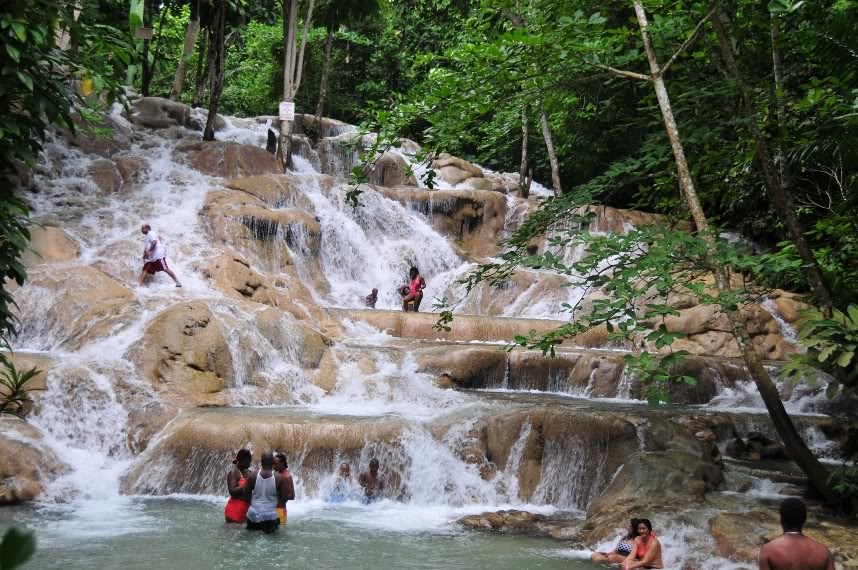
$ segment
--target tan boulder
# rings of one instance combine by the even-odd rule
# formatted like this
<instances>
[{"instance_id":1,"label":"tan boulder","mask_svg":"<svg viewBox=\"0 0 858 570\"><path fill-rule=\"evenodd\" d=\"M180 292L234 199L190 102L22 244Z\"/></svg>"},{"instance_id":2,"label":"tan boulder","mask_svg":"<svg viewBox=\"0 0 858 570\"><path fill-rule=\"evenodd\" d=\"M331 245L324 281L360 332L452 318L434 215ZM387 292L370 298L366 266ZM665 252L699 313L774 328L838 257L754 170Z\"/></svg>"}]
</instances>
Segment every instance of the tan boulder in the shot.
<instances>
[{"instance_id":1,"label":"tan boulder","mask_svg":"<svg viewBox=\"0 0 858 570\"><path fill-rule=\"evenodd\" d=\"M32 271L25 286L17 289L14 294L22 324L19 333L18 341L29 348L42 350L59 349L76 350L86 343L109 334L118 326L126 323L140 307L133 292L94 267L69 267L57 272L46 268Z\"/></svg>"},{"instance_id":2,"label":"tan boulder","mask_svg":"<svg viewBox=\"0 0 858 570\"><path fill-rule=\"evenodd\" d=\"M123 184L123 179L113 162L107 159L96 159L88 166L88 173L90 178L99 190L101 192L105 194L111 194L119 190Z\"/></svg>"},{"instance_id":3,"label":"tan boulder","mask_svg":"<svg viewBox=\"0 0 858 570\"><path fill-rule=\"evenodd\" d=\"M155 129L166 129L172 127L183 127L199 131L204 130L208 112L204 109L194 109L183 103L159 97L141 97L133 102L128 118L136 126ZM226 128L226 121L217 114L214 127L216 131Z\"/></svg>"},{"instance_id":4,"label":"tan boulder","mask_svg":"<svg viewBox=\"0 0 858 570\"><path fill-rule=\"evenodd\" d=\"M492 191L462 190L433 190L404 187L389 189L377 187L377 191L387 197L426 214L436 230L460 243L465 250L472 255L490 255L499 251L499 243L503 236L506 213L506 200L504 196Z\"/></svg>"},{"instance_id":5,"label":"tan boulder","mask_svg":"<svg viewBox=\"0 0 858 570\"><path fill-rule=\"evenodd\" d=\"M299 182L294 175L271 175L253 176L231 180L225 185L230 189L245 192L257 198L270 208L296 208L312 214L313 206L309 199L297 189Z\"/></svg>"},{"instance_id":6,"label":"tan boulder","mask_svg":"<svg viewBox=\"0 0 858 570\"><path fill-rule=\"evenodd\" d=\"M763 545L782 534L776 507L768 510L755 510L740 513L726 512L718 514L709 520L709 531L715 541L715 554L733 560L749 563L754 563L758 560L760 549ZM858 549L853 538L858 527L836 520L828 519L811 507L808 513L808 521L803 530L804 534L825 544L833 554L838 566L845 568L851 568L858 564Z\"/></svg>"},{"instance_id":7,"label":"tan boulder","mask_svg":"<svg viewBox=\"0 0 858 570\"><path fill-rule=\"evenodd\" d=\"M34 267L38 265L74 260L78 255L78 245L62 230L53 226L32 226L30 230L31 239L29 249L22 255L21 260L26 267Z\"/></svg>"},{"instance_id":8,"label":"tan boulder","mask_svg":"<svg viewBox=\"0 0 858 570\"><path fill-rule=\"evenodd\" d=\"M467 389L499 387L503 380L506 371L507 353L497 348L468 348L461 350L446 347L421 351L417 355L418 371L435 375L439 386L446 388L455 387Z\"/></svg>"},{"instance_id":9,"label":"tan boulder","mask_svg":"<svg viewBox=\"0 0 858 570\"><path fill-rule=\"evenodd\" d=\"M235 178L268 174L282 174L282 166L275 157L262 148L225 141L187 141L176 146L176 152L185 156L191 167L204 174L217 177L230 178Z\"/></svg>"},{"instance_id":10,"label":"tan boulder","mask_svg":"<svg viewBox=\"0 0 858 570\"><path fill-rule=\"evenodd\" d=\"M403 186L412 186L416 187L418 185L416 177L411 173L408 165L404 159L400 155L389 152L385 152L376 161L368 175L369 183L378 186L393 188Z\"/></svg>"},{"instance_id":11,"label":"tan boulder","mask_svg":"<svg viewBox=\"0 0 858 570\"><path fill-rule=\"evenodd\" d=\"M76 126L74 135L69 129L57 127L57 132L66 139L70 146L78 149L84 153L108 158L119 152L126 150L131 147L132 133L125 124L121 124L108 114L101 115L98 120L89 124L76 114L72 118Z\"/></svg>"},{"instance_id":12,"label":"tan boulder","mask_svg":"<svg viewBox=\"0 0 858 570\"><path fill-rule=\"evenodd\" d=\"M156 317L147 328L142 341L132 349L130 356L141 368L143 376L150 380L157 391L170 394L170 403L180 406L211 405L226 405L229 400L225 391L232 385L235 375L227 333L221 329L206 303L201 300L173 306Z\"/></svg>"},{"instance_id":13,"label":"tan boulder","mask_svg":"<svg viewBox=\"0 0 858 570\"><path fill-rule=\"evenodd\" d=\"M122 187L126 188L138 182L142 179L143 175L149 167L149 163L147 159L137 156L117 156L112 159L123 181Z\"/></svg>"},{"instance_id":14,"label":"tan boulder","mask_svg":"<svg viewBox=\"0 0 858 570\"><path fill-rule=\"evenodd\" d=\"M656 513L672 509L676 510L705 502L705 490L715 488L722 479L719 467L702 458L702 446L695 453L674 449L633 453L627 458L621 470L613 477L612 481L587 510L587 520L582 530L586 539L591 542L601 541L614 534L615 529L623 526L630 513Z\"/></svg>"},{"instance_id":15,"label":"tan boulder","mask_svg":"<svg viewBox=\"0 0 858 570\"><path fill-rule=\"evenodd\" d=\"M0 418L0 455L3 459L0 463L0 506L34 500L42 491L45 485L66 471L68 467L43 443L40 431L32 425L13 417Z\"/></svg>"},{"instance_id":16,"label":"tan boulder","mask_svg":"<svg viewBox=\"0 0 858 570\"><path fill-rule=\"evenodd\" d=\"M774 299L777 310L781 317L788 323L796 323L800 318L800 312L812 307L792 296L782 295Z\"/></svg>"},{"instance_id":17,"label":"tan boulder","mask_svg":"<svg viewBox=\"0 0 858 570\"><path fill-rule=\"evenodd\" d=\"M443 181L455 186L467 180L473 176L468 172L460 169L455 166L445 166L438 169L438 178Z\"/></svg>"},{"instance_id":18,"label":"tan boulder","mask_svg":"<svg viewBox=\"0 0 858 570\"><path fill-rule=\"evenodd\" d=\"M462 173L462 177L460 181L473 177L480 178L484 176L483 171L478 167L458 157L445 153L441 153L432 163L434 168L442 170L441 178L444 178L443 173L445 168L452 168ZM459 182L449 182L452 184Z\"/></svg>"},{"instance_id":19,"label":"tan boulder","mask_svg":"<svg viewBox=\"0 0 858 570\"><path fill-rule=\"evenodd\" d=\"M254 271L241 256L224 254L213 259L204 270L204 275L213 280L215 287L234 298L243 299L270 305L277 306L277 299L272 285L267 277Z\"/></svg>"}]
</instances>

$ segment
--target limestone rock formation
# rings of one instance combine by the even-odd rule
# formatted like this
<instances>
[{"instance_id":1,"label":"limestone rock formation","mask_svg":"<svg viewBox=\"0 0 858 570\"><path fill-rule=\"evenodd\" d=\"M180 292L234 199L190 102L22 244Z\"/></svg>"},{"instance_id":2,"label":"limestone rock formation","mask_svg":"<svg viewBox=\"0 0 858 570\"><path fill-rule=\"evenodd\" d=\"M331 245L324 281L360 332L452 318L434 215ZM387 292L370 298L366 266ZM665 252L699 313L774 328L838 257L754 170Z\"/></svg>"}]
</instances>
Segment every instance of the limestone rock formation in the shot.
<instances>
[{"instance_id":1,"label":"limestone rock formation","mask_svg":"<svg viewBox=\"0 0 858 570\"><path fill-rule=\"evenodd\" d=\"M148 327L142 343L134 348L131 356L141 368L144 377L150 379L158 392L168 392L173 403L180 406L211 405L224 405L229 402L225 390L232 384L235 374L226 332L219 327L208 306L204 302L196 301L174 306L155 318Z\"/></svg>"},{"instance_id":2,"label":"limestone rock formation","mask_svg":"<svg viewBox=\"0 0 858 570\"><path fill-rule=\"evenodd\" d=\"M247 193L257 198L272 208L296 208L308 213L313 213L313 206L309 199L298 190L298 182L294 175L282 174L274 175L251 176L232 180L226 184L227 188Z\"/></svg>"},{"instance_id":3,"label":"limestone rock formation","mask_svg":"<svg viewBox=\"0 0 858 570\"><path fill-rule=\"evenodd\" d=\"M497 378L503 379L506 370L507 358L506 353L497 348L467 348L463 350L451 350L448 346L419 352L417 358L419 371L436 375L439 386L446 388L456 387L463 388L479 388L489 386L493 387L497 386Z\"/></svg>"},{"instance_id":4,"label":"limestone rock formation","mask_svg":"<svg viewBox=\"0 0 858 570\"><path fill-rule=\"evenodd\" d=\"M407 164L401 156L390 152L384 152L377 160L368 175L369 182L374 185L391 188L403 186L418 186L417 181L414 174L409 174Z\"/></svg>"},{"instance_id":5,"label":"limestone rock formation","mask_svg":"<svg viewBox=\"0 0 858 570\"><path fill-rule=\"evenodd\" d=\"M709 520L709 531L715 541L717 555L742 562L755 563L758 559L761 546L782 534L776 507L768 510L756 510L738 513L727 512L716 515ZM825 544L831 551L839 567L852 568L858 565L858 548L854 540L855 528L843 525L842 521L836 521L825 518L811 508L808 514L808 522L803 529L803 533Z\"/></svg>"},{"instance_id":6,"label":"limestone rock formation","mask_svg":"<svg viewBox=\"0 0 858 570\"><path fill-rule=\"evenodd\" d=\"M115 164L111 160L105 159L99 159L92 162L87 170L90 178L99 190L101 192L105 194L111 194L119 190L122 186L123 180Z\"/></svg>"},{"instance_id":7,"label":"limestone rock formation","mask_svg":"<svg viewBox=\"0 0 858 570\"><path fill-rule=\"evenodd\" d=\"M527 529L535 523L545 520L545 516L525 511L513 510L502 510L495 512L488 512L477 515L471 515L461 518L457 522L466 527L481 530L502 530L510 532L520 532Z\"/></svg>"},{"instance_id":8,"label":"limestone rock formation","mask_svg":"<svg viewBox=\"0 0 858 570\"><path fill-rule=\"evenodd\" d=\"M497 192L473 190L434 190L399 187L391 190L380 188L376 189L385 196L398 201L407 207L426 215L436 230L460 243L470 255L480 256L496 254L499 250L499 243L502 237L506 215L506 199Z\"/></svg>"},{"instance_id":9,"label":"limestone rock formation","mask_svg":"<svg viewBox=\"0 0 858 570\"><path fill-rule=\"evenodd\" d=\"M282 167L274 157L264 149L258 147L223 141L187 141L179 143L176 147L177 154L184 155L190 166L201 173L215 177L234 178L282 173Z\"/></svg>"},{"instance_id":10,"label":"limestone rock formation","mask_svg":"<svg viewBox=\"0 0 858 570\"><path fill-rule=\"evenodd\" d=\"M29 249L23 254L21 259L23 264L28 267L34 267L39 265L74 260L78 255L78 246L63 230L53 226L35 226L30 228L31 241Z\"/></svg>"},{"instance_id":11,"label":"limestone rock formation","mask_svg":"<svg viewBox=\"0 0 858 570\"><path fill-rule=\"evenodd\" d=\"M65 472L69 468L42 441L42 436L37 428L17 418L7 417L0 419L0 455L3 459L0 463L0 506L33 500L40 494L46 484Z\"/></svg>"},{"instance_id":12,"label":"limestone rock formation","mask_svg":"<svg viewBox=\"0 0 858 570\"><path fill-rule=\"evenodd\" d=\"M130 155L131 156L116 156L112 158L123 181L122 187L127 188L140 181L144 172L148 169L149 165L148 160L142 157Z\"/></svg>"},{"instance_id":13,"label":"limestone rock formation","mask_svg":"<svg viewBox=\"0 0 858 570\"><path fill-rule=\"evenodd\" d=\"M304 369L315 370L320 364L327 347L323 337L276 309L253 311L254 320L248 324L232 316L241 307L230 303L208 303L204 301L194 301L176 305L163 312L150 323L144 334L143 341L132 348L130 356L158 392L166 395L169 402L180 407L237 403L245 396L239 392L247 387L251 389L250 398L288 401L293 397L291 385L270 376L266 360L272 352L282 353L295 367L295 374L302 377ZM262 342L268 343L268 352L261 346Z\"/></svg>"},{"instance_id":14,"label":"limestone rock formation","mask_svg":"<svg viewBox=\"0 0 858 570\"><path fill-rule=\"evenodd\" d=\"M19 334L19 342L29 342L28 348L45 350L61 348L75 350L87 343L109 334L120 324L127 322L140 306L132 292L101 271L93 267L82 266L68 267L59 272L52 271L45 266L31 272L26 286L18 289L14 293L21 317L22 324Z\"/></svg>"},{"instance_id":15,"label":"limestone rock formation","mask_svg":"<svg viewBox=\"0 0 858 570\"><path fill-rule=\"evenodd\" d=\"M72 146L87 154L97 155L108 159L117 153L130 148L134 135L126 125L115 119L110 115L104 115L96 124L89 124L77 114L72 116L76 129L74 134L66 128L56 127L56 131Z\"/></svg>"},{"instance_id":16,"label":"limestone rock formation","mask_svg":"<svg viewBox=\"0 0 858 570\"><path fill-rule=\"evenodd\" d=\"M132 110L128 118L135 126L157 129L163 129L178 126L200 131L204 130L207 112L203 109L193 109L189 106L179 102L159 97L142 97L132 102ZM215 124L215 130L221 130L227 127L224 119L218 115Z\"/></svg>"},{"instance_id":17,"label":"limestone rock formation","mask_svg":"<svg viewBox=\"0 0 858 570\"><path fill-rule=\"evenodd\" d=\"M433 168L437 169L439 178L444 181L455 186L471 178L483 178L483 171L478 167L460 158L450 155L446 153L442 153L432 162Z\"/></svg>"}]
</instances>

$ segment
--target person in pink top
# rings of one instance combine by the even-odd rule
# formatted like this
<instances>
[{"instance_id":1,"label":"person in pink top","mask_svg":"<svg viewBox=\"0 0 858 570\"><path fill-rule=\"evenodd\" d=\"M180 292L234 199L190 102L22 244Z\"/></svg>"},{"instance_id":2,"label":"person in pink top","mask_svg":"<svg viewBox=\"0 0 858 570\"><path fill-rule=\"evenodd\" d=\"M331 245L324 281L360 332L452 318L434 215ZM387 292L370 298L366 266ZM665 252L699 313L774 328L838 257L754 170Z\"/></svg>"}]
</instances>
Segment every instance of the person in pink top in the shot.
<instances>
[{"instance_id":1,"label":"person in pink top","mask_svg":"<svg viewBox=\"0 0 858 570\"><path fill-rule=\"evenodd\" d=\"M647 519L638 519L638 537L634 539L634 544L631 552L622 564L622 570L631 570L639 568L654 569L663 569L661 546L657 538L652 532L652 527L651 522Z\"/></svg>"},{"instance_id":2,"label":"person in pink top","mask_svg":"<svg viewBox=\"0 0 858 570\"><path fill-rule=\"evenodd\" d=\"M409 272L410 278L407 295L404 296L403 301L403 311L413 310L414 312L418 312L423 296L423 290L426 286L426 283L424 279L419 273L418 267L411 267ZM413 305L413 309L409 309L409 305Z\"/></svg>"}]
</instances>

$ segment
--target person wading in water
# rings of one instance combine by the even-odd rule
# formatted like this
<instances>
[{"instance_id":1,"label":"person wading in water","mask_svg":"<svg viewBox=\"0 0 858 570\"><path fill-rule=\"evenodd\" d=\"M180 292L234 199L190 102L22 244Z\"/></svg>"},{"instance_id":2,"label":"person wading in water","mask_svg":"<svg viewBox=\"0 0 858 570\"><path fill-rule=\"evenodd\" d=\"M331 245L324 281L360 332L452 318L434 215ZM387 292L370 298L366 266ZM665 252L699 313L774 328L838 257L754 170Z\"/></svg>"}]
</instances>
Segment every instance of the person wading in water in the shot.
<instances>
[{"instance_id":1,"label":"person wading in water","mask_svg":"<svg viewBox=\"0 0 858 570\"><path fill-rule=\"evenodd\" d=\"M247 479L248 470L252 461L252 455L250 451L246 449L240 449L233 461L233 466L227 474L227 481L229 498L224 510L225 518L227 523L244 523L250 503L244 499L245 486Z\"/></svg>"},{"instance_id":2,"label":"person wading in water","mask_svg":"<svg viewBox=\"0 0 858 570\"><path fill-rule=\"evenodd\" d=\"M140 231L146 236L145 241L143 257L144 264L140 279L141 286L147 281L148 277L162 271L166 273L174 280L176 287L182 287L174 272L167 267L166 256L166 247L160 238L151 228L149 224L143 224Z\"/></svg>"},{"instance_id":3,"label":"person wading in water","mask_svg":"<svg viewBox=\"0 0 858 570\"><path fill-rule=\"evenodd\" d=\"M802 530L807 517L807 510L804 502L797 498L787 498L780 504L779 511L781 524L784 534L762 546L759 559L759 570L834 570L835 566L831 552L824 544L802 534Z\"/></svg>"},{"instance_id":4,"label":"person wading in water","mask_svg":"<svg viewBox=\"0 0 858 570\"><path fill-rule=\"evenodd\" d=\"M638 519L638 537L634 539L634 544L631 552L622 564L622 570L632 570L638 568L664 569L660 542L652 532L652 527L651 522L647 519Z\"/></svg>"},{"instance_id":5,"label":"person wading in water","mask_svg":"<svg viewBox=\"0 0 858 570\"><path fill-rule=\"evenodd\" d=\"M370 503L380 499L379 493L383 491L384 486L383 481L378 477L379 461L377 458L371 458L368 471L361 474L358 479L359 485L363 488L365 496L364 502Z\"/></svg>"},{"instance_id":6,"label":"person wading in water","mask_svg":"<svg viewBox=\"0 0 858 570\"><path fill-rule=\"evenodd\" d=\"M286 500L282 502L278 502L277 509L280 525L285 526L287 522L287 514L286 501L290 500L294 500L295 495L293 478L289 471L286 457L283 453L279 453L274 456L273 470L283 478L283 483L286 487Z\"/></svg>"},{"instance_id":7,"label":"person wading in water","mask_svg":"<svg viewBox=\"0 0 858 570\"><path fill-rule=\"evenodd\" d=\"M245 485L245 500L250 500L250 507L247 512L247 530L262 530L267 534L276 531L279 527L280 520L277 511L278 504L285 504L289 497L286 490L285 478L273 470L274 456L270 453L264 453L261 458L261 469L250 474Z\"/></svg>"},{"instance_id":8,"label":"person wading in water","mask_svg":"<svg viewBox=\"0 0 858 570\"><path fill-rule=\"evenodd\" d=\"M409 272L410 278L408 293L403 299L403 311L413 310L414 312L418 312L423 296L423 290L426 286L426 283L424 279L419 273L418 267L411 267ZM409 309L409 304L413 305L413 309Z\"/></svg>"}]
</instances>

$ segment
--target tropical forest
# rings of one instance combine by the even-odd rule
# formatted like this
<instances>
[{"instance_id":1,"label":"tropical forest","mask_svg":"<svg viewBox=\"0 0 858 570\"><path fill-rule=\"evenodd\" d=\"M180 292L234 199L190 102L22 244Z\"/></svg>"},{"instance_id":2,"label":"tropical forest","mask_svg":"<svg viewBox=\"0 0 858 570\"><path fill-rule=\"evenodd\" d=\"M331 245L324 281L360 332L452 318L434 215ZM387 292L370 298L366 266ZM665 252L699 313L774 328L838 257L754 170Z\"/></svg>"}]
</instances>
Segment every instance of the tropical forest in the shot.
<instances>
[{"instance_id":1,"label":"tropical forest","mask_svg":"<svg viewBox=\"0 0 858 570\"><path fill-rule=\"evenodd\" d=\"M845 570L858 567L858 83L858 1L852 0L100 0L0 0L0 404L0 568L495 568L500 569Z\"/></svg>"}]
</instances>

